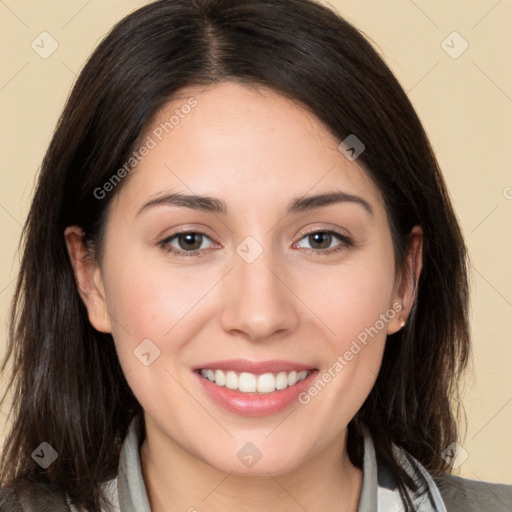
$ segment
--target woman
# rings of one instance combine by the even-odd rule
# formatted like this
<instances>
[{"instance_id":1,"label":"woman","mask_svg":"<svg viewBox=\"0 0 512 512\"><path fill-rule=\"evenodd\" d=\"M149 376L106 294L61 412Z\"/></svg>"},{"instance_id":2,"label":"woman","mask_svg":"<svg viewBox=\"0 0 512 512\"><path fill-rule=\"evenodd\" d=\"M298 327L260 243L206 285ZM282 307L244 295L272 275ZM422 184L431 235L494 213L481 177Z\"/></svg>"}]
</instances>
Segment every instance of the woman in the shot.
<instances>
[{"instance_id":1,"label":"woman","mask_svg":"<svg viewBox=\"0 0 512 512\"><path fill-rule=\"evenodd\" d=\"M268 510L380 511L511 510L512 487L465 480L449 475L448 453L458 438L453 399L468 357L469 341L466 249L434 155L410 102L389 69L357 30L327 8L307 0L161 0L145 6L121 21L97 48L76 82L47 153L24 233L24 254L13 307L7 361L13 358L14 420L2 457L0 510L174 511L183 510Z\"/></svg>"}]
</instances>

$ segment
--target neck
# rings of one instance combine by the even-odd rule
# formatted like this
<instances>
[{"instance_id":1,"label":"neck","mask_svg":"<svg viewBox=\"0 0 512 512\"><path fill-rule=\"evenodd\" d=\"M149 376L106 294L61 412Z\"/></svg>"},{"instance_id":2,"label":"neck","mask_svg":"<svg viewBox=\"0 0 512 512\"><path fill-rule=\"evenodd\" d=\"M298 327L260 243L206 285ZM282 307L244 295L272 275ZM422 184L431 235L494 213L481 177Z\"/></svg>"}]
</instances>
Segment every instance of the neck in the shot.
<instances>
[{"instance_id":1,"label":"neck","mask_svg":"<svg viewBox=\"0 0 512 512\"><path fill-rule=\"evenodd\" d=\"M141 465L152 512L196 512L202 510L213 512L226 512L235 511L254 512L269 509L278 512L303 509L312 512L357 512L362 485L362 470L351 465L346 448L346 431L302 465L284 474L261 476L243 476L220 471L194 456L167 438L150 429L140 449Z\"/></svg>"}]
</instances>

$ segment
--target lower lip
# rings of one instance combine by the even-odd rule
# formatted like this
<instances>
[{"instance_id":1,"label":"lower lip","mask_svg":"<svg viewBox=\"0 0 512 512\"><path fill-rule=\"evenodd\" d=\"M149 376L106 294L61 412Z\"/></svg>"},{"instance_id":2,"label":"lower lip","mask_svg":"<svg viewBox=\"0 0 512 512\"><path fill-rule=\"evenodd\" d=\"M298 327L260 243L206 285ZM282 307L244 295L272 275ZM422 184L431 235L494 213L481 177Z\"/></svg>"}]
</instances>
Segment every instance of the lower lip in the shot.
<instances>
[{"instance_id":1,"label":"lower lip","mask_svg":"<svg viewBox=\"0 0 512 512\"><path fill-rule=\"evenodd\" d=\"M313 369L310 374L304 380L284 389L262 394L254 393L245 393L216 385L207 379L201 376L198 372L194 372L207 395L218 405L232 413L245 416L264 416L277 413L285 409L298 399L298 395L309 387L319 371Z\"/></svg>"}]
</instances>

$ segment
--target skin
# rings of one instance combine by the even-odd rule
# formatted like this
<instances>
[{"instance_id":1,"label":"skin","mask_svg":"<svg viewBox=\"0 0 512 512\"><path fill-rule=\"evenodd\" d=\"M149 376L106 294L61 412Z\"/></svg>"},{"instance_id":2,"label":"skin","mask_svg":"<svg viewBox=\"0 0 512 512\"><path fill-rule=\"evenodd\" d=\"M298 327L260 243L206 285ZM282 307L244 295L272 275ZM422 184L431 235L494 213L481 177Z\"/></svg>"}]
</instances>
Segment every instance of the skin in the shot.
<instances>
[{"instance_id":1,"label":"skin","mask_svg":"<svg viewBox=\"0 0 512 512\"><path fill-rule=\"evenodd\" d=\"M381 193L357 161L349 161L338 149L339 142L313 114L271 90L226 82L203 88L189 88L162 109L148 130L148 134L192 96L199 102L139 164L111 201L101 261L87 258L78 225L66 228L65 237L81 294L93 326L99 331L112 333L123 372L145 412L146 438L139 453L152 511L221 510L257 511L262 510L357 511L363 472L351 464L346 451L346 427L373 388L380 367L387 335L398 331L410 312L415 285L412 275L421 273L421 229L415 228L411 234L407 271L396 273L391 233ZM255 360L284 359L307 364L324 372L349 349L352 341L398 301L403 307L307 406L297 402L279 413L261 417L243 417L222 409L205 395L191 369L200 363L237 357ZM216 214L163 204L136 214L146 202L170 191L208 195L224 200L228 214ZM373 215L355 202L338 203L305 212L284 214L291 199L336 190L359 196L370 204ZM180 230L205 232L199 256L179 256L168 252L158 243ZM150 366L143 366L132 352L147 337L162 351ZM248 235L254 238L264 250L256 260L248 264L235 250ZM236 454L248 441L257 446L263 456L251 469L243 466ZM303 232L332 230L352 239L348 247L335 237L321 245ZM173 238L172 247L187 250L186 240ZM326 247L342 249L325 255Z\"/></svg>"}]
</instances>

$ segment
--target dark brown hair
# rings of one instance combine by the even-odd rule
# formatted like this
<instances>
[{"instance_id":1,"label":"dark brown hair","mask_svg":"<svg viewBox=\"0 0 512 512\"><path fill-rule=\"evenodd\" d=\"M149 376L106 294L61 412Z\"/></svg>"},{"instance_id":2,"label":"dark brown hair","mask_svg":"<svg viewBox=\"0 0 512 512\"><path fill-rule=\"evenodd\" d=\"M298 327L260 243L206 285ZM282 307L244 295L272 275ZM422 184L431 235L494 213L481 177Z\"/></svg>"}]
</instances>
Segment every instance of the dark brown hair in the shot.
<instances>
[{"instance_id":1,"label":"dark brown hair","mask_svg":"<svg viewBox=\"0 0 512 512\"><path fill-rule=\"evenodd\" d=\"M43 162L29 215L23 230L21 267L12 305L8 348L1 371L12 358L12 372L8 389L13 390L12 425L4 447L0 471L2 485L14 485L22 479L44 480L68 492L75 505L96 512L106 503L99 484L117 476L120 449L131 419L142 410L123 376L111 335L98 332L91 325L76 285L63 234L67 225L81 225L89 242L99 248L108 206L122 184L102 200L93 194L123 166L155 113L185 86L231 80L256 86L265 86L296 100L316 115L340 141L354 133L367 147L358 160L382 192L392 229L397 263L403 266L409 232L417 224L424 232L423 263L414 308L405 328L392 336L386 346L382 366L373 390L349 426L349 452L355 464L361 465L361 431L365 425L373 436L378 456L388 462L408 503L403 484L414 485L394 459L392 443L402 447L435 475L448 468L440 453L457 437L458 383L469 356L467 253L432 147L409 100L385 62L358 30L326 6L307 0L160 0L139 9L118 23L91 56L75 83ZM44 440L59 453L58 461L44 470L31 459L31 453Z\"/></svg>"}]
</instances>

